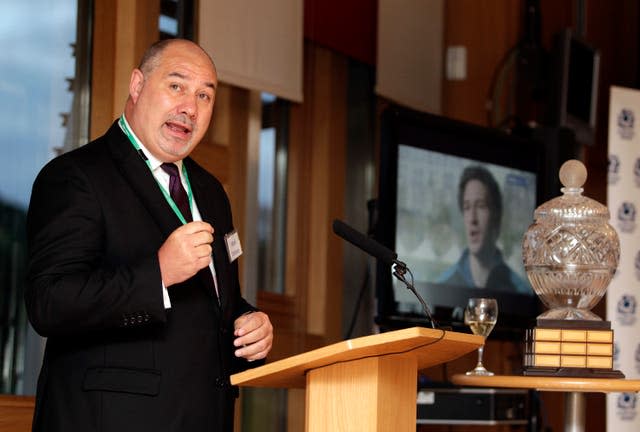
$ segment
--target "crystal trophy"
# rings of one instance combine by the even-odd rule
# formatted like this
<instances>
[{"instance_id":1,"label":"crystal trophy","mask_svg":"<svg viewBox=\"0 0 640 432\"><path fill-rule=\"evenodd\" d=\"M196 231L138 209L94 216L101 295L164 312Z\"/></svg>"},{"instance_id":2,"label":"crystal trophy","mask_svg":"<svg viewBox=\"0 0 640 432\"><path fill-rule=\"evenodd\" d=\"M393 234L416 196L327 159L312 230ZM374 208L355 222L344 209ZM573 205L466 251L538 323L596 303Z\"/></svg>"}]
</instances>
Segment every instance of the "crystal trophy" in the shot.
<instances>
[{"instance_id":1,"label":"crystal trophy","mask_svg":"<svg viewBox=\"0 0 640 432\"><path fill-rule=\"evenodd\" d=\"M580 161L570 160L562 165L559 175L562 186L562 195L540 205L534 212L534 221L525 233L523 241L523 259L526 272L534 291L548 309L536 318L536 327L526 331L525 341L524 374L541 376L624 377L621 372L613 370L613 332L609 321L604 321L591 311L604 295L618 265L620 252L618 235L609 222L609 212L606 206L582 195L588 171Z\"/></svg>"}]
</instances>

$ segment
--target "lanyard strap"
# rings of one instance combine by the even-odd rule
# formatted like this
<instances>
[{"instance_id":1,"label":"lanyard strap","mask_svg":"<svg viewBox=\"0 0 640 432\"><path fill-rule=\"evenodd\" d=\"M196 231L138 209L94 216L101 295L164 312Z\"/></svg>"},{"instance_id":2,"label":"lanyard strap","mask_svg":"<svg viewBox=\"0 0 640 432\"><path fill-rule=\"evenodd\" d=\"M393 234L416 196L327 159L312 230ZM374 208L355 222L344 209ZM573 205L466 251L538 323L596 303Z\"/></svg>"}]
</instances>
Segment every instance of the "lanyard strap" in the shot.
<instances>
[{"instance_id":1,"label":"lanyard strap","mask_svg":"<svg viewBox=\"0 0 640 432\"><path fill-rule=\"evenodd\" d=\"M154 174L150 163L147 157L145 155L143 158L152 174L159 186L166 200L175 213L183 224L187 224L186 220L166 189L158 180ZM128 138L131 143L138 154L144 155L133 134L124 120L123 115L119 119L119 125ZM193 198L192 191L184 162L182 165L182 174L185 178L189 207L193 214L193 204L192 206Z\"/></svg>"}]
</instances>

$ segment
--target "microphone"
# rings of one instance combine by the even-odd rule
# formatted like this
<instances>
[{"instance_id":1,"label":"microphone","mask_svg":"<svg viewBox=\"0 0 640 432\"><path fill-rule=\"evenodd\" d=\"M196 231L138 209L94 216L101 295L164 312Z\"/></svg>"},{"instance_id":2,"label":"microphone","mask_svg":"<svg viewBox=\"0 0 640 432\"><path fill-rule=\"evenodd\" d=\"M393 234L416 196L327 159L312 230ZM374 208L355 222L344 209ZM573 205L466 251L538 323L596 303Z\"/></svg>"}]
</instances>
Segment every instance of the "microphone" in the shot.
<instances>
[{"instance_id":1,"label":"microphone","mask_svg":"<svg viewBox=\"0 0 640 432\"><path fill-rule=\"evenodd\" d=\"M374 240L364 235L343 222L337 219L333 221L333 230L335 234L372 256L380 260L387 265L391 265L397 262L397 254Z\"/></svg>"},{"instance_id":2,"label":"microphone","mask_svg":"<svg viewBox=\"0 0 640 432\"><path fill-rule=\"evenodd\" d=\"M411 272L405 264L397 259L397 254L383 245L359 232L340 220L336 219L333 222L333 230L335 234L354 245L365 252L381 261L385 264L392 266L392 274L398 279L403 282L406 286L418 299L426 315L431 323L432 328L436 329L436 324L425 301L410 282L403 276L408 272L413 280L413 276Z\"/></svg>"}]
</instances>

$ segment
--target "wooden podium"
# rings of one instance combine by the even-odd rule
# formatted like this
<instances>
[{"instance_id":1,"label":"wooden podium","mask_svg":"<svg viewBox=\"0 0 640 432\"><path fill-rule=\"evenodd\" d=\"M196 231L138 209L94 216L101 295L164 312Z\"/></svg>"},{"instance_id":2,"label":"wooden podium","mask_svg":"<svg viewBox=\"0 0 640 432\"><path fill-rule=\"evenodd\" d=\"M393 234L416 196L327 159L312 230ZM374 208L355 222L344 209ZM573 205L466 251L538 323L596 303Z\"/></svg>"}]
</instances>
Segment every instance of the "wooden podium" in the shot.
<instances>
[{"instance_id":1,"label":"wooden podium","mask_svg":"<svg viewBox=\"0 0 640 432\"><path fill-rule=\"evenodd\" d=\"M344 341L261 366L231 376L231 384L242 386L288 388L306 388L306 401L305 430L309 432L357 432L377 431L415 432L417 415L417 374L419 370L452 360L476 349L484 343L482 336L432 329L414 327Z\"/></svg>"}]
</instances>

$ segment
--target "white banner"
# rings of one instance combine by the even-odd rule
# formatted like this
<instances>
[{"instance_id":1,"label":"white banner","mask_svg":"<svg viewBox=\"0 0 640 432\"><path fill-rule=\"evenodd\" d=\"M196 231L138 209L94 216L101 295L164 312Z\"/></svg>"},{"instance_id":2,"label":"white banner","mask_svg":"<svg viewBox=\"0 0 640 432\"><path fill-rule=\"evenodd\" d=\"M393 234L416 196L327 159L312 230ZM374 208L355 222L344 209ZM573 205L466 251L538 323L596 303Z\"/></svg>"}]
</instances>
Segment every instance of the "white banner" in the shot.
<instances>
[{"instance_id":1,"label":"white banner","mask_svg":"<svg viewBox=\"0 0 640 432\"><path fill-rule=\"evenodd\" d=\"M640 115L640 90L612 87L610 97L608 144L609 148L608 189L608 207L611 213L611 223L619 234L621 251L619 267L607 291L607 319L611 321L614 332L614 368L621 371L627 379L640 379L640 320L638 314L638 301L640 297L640 230L637 226L637 211L640 207L640 133L635 122L635 117ZM637 393L630 393L612 393L607 396L607 430L613 432L640 431L639 401Z\"/></svg>"}]
</instances>

